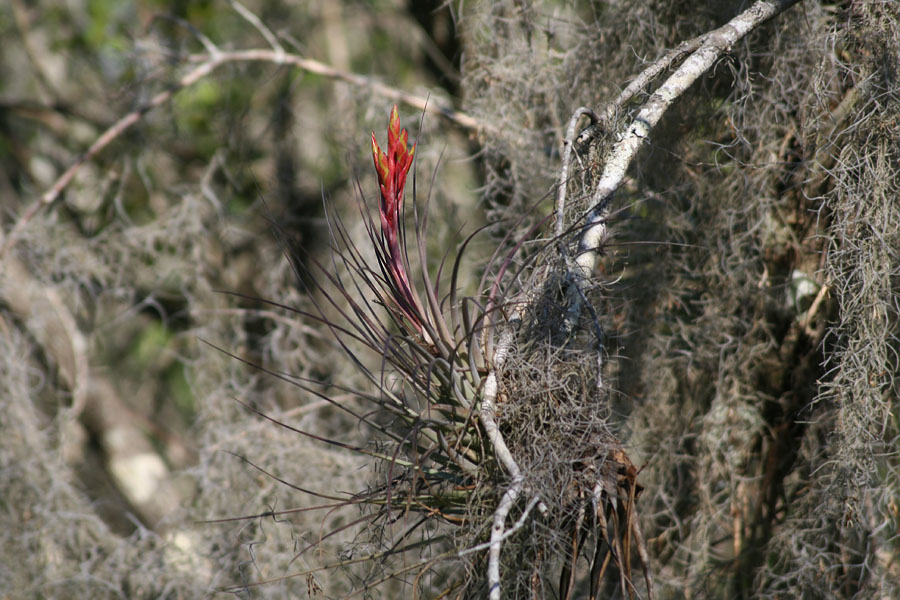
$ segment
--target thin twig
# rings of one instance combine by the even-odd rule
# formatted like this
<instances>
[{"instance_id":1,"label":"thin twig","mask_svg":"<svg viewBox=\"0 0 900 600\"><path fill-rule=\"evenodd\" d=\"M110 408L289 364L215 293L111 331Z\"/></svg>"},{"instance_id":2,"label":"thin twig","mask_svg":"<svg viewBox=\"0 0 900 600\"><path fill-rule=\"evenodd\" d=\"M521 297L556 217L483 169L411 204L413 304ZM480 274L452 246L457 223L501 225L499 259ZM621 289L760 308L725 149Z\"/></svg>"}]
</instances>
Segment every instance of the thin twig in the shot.
<instances>
[{"instance_id":1,"label":"thin twig","mask_svg":"<svg viewBox=\"0 0 900 600\"><path fill-rule=\"evenodd\" d=\"M576 135L576 129L579 122L583 117L588 117L594 125L600 118L588 107L579 107L572 115L568 124L564 141L559 178L557 187L555 235L557 239L562 237L565 228L564 221L564 214L568 179L569 165Z\"/></svg>"},{"instance_id":2,"label":"thin twig","mask_svg":"<svg viewBox=\"0 0 900 600\"><path fill-rule=\"evenodd\" d=\"M294 54L280 54L274 50L256 49L239 51L222 52L222 59L227 62L269 62L294 66L308 72L370 89L375 94L432 114L438 115L465 129L476 131L485 129L484 124L469 115L421 96L415 95L385 84L374 78L364 76L354 73L340 70L321 62ZM188 58L193 62L201 62L209 59L209 55L198 55Z\"/></svg>"},{"instance_id":3,"label":"thin twig","mask_svg":"<svg viewBox=\"0 0 900 600\"><path fill-rule=\"evenodd\" d=\"M242 17L257 29L274 51L278 54L283 56L285 53L284 49L278 41L276 37L268 27L262 23L258 16L249 10L236 0L230 0L233 9Z\"/></svg>"},{"instance_id":4,"label":"thin twig","mask_svg":"<svg viewBox=\"0 0 900 600\"><path fill-rule=\"evenodd\" d=\"M506 530L499 542L506 540L517 532L524 524L530 512L540 501L540 496L534 496L529 502L525 509L520 517L512 527ZM492 540L463 550L458 553L459 558L472 553L487 549L497 542Z\"/></svg>"},{"instance_id":5,"label":"thin twig","mask_svg":"<svg viewBox=\"0 0 900 600\"><path fill-rule=\"evenodd\" d=\"M655 61L635 78L628 85L604 111L604 117L610 123L618 111L660 74L687 55L696 51L706 40L710 34L706 33L693 39L683 42L659 59Z\"/></svg>"},{"instance_id":6,"label":"thin twig","mask_svg":"<svg viewBox=\"0 0 900 600\"><path fill-rule=\"evenodd\" d=\"M497 376L509 354L516 333L521 324L522 310L514 313L506 323L506 327L499 339L493 356L492 367L485 381L479 415L486 434L496 457L511 477L511 483L503 495L494 513L489 545L488 576L489 596L490 600L499 600L501 596L500 569L500 556L503 542L508 536L505 527L506 518L517 500L524 486L524 477L519 466L513 457L496 423L496 400L499 388ZM537 504L539 512L545 514L548 510L545 504L538 499Z\"/></svg>"},{"instance_id":7,"label":"thin twig","mask_svg":"<svg viewBox=\"0 0 900 600\"><path fill-rule=\"evenodd\" d=\"M820 288L814 300L807 311L801 316L801 325L804 331L810 338L814 338L816 336L816 332L809 326L824 301L830 290L829 286L827 284L823 284Z\"/></svg>"},{"instance_id":8,"label":"thin twig","mask_svg":"<svg viewBox=\"0 0 900 600\"><path fill-rule=\"evenodd\" d=\"M83 165L94 158L108 145L141 119L146 113L170 100L176 92L195 83L212 72L223 63L220 57L214 57L188 73L173 86L166 90L157 94L146 104L128 113L102 133L91 145L86 152L79 156L71 165L38 200L32 203L21 216L0 247L0 260L8 252L29 222L46 206L52 204L69 184Z\"/></svg>"},{"instance_id":9,"label":"thin twig","mask_svg":"<svg viewBox=\"0 0 900 600\"><path fill-rule=\"evenodd\" d=\"M460 127L474 131L482 129L481 124L473 117L424 98L394 88L371 78L338 70L318 61L276 50L251 49L240 51L224 52L218 51L207 54L190 56L189 61L200 63L170 87L152 97L149 102L128 113L103 132L84 153L79 156L39 199L33 202L24 212L4 240L0 239L0 261L15 244L25 227L43 208L52 204L67 187L84 164L92 160L112 142L154 109L166 103L178 92L194 84L225 64L239 62L266 62L297 67L305 71L370 89L373 93L443 117Z\"/></svg>"}]
</instances>

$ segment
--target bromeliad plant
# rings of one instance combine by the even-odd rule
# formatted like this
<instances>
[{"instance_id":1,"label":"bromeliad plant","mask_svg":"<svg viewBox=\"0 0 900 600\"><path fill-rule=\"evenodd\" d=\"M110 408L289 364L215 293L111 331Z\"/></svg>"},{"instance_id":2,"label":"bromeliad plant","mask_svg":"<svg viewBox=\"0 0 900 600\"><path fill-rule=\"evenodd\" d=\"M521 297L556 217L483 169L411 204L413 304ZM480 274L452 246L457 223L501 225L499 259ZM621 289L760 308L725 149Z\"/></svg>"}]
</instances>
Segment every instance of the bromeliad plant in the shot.
<instances>
[{"instance_id":1,"label":"bromeliad plant","mask_svg":"<svg viewBox=\"0 0 900 600\"><path fill-rule=\"evenodd\" d=\"M458 323L447 323L443 308L445 299L455 307L457 300L455 292L462 253L458 253L453 269L449 298L439 300L440 286L433 286L428 274L426 244L427 212L420 217L414 205L415 235L425 301L421 298L410 277L411 268L404 217L404 192L408 173L414 161L415 145L408 147L408 132L400 126L398 110L394 105L390 118L386 151L382 150L372 132L372 152L379 183L380 199L379 208L380 232L376 233L371 220L366 220L369 238L372 243L380 270L380 278L368 271L352 243L344 247L352 257L345 264L355 276L356 282L363 281L375 295L377 302L389 310L398 331L393 332L379 322L378 314L369 314L355 321L359 333L372 341L371 348L381 353L391 366L395 368L417 401L413 404L426 412L417 414L408 425L422 428L423 434L445 442L456 439L457 428L472 427L471 412L480 371L484 369L481 351L471 352L476 336L458 336L466 328ZM409 417L410 396L398 397L393 400L404 405L403 413ZM435 413L442 413L448 421L439 427L440 420L435 420ZM454 443L441 450L462 449L462 445ZM471 455L457 466L472 466ZM474 326L479 328L484 316L475 316ZM466 324L472 329L471 315L467 315ZM450 310L451 315L458 315L460 310Z\"/></svg>"},{"instance_id":2,"label":"bromeliad plant","mask_svg":"<svg viewBox=\"0 0 900 600\"><path fill-rule=\"evenodd\" d=\"M370 143L379 186L378 225L363 201L359 210L376 264L366 259L367 249L355 240L339 214L328 213L333 242L331 264L322 264L310 259L320 286L314 312L282 307L325 326L371 386L364 390L273 374L329 402L328 389L351 393L378 408L359 413L336 401L334 406L377 431L382 439L375 448L350 446L271 420L304 436L357 451L380 462L387 477L367 491L348 498L343 504L367 507L366 524L381 532L377 537L388 547L368 557L381 565L364 585L368 588L384 580L413 573L416 594L424 587L422 575L440 562L459 559L452 531L479 526L483 515L472 509L472 494L476 489L487 499L497 494L484 494L484 482L495 475L494 458L476 411L483 377L489 366L481 347L493 344L490 313L499 302L497 285L484 303L456 296L463 250L471 238L464 242L453 263L449 283L429 277L426 246L427 208L418 206L413 198L411 216L405 207L405 190L416 152L394 106L391 112L386 145L382 150L373 131ZM370 369L359 347L369 350L381 368ZM447 587L464 589L468 574L448 581ZM407 245L415 237L416 260L411 260ZM391 558L404 556L404 567L391 566ZM297 559L314 550L316 543L299 550ZM414 236L407 235L406 220L412 216ZM479 287L484 287L492 269L489 265ZM412 552L421 562L407 563ZM397 531L398 522L407 525L398 536ZM360 519L350 525L360 527Z\"/></svg>"},{"instance_id":3,"label":"bromeliad plant","mask_svg":"<svg viewBox=\"0 0 900 600\"><path fill-rule=\"evenodd\" d=\"M409 147L408 132L400 126L398 109L395 105L390 114L386 151L379 146L374 131L371 139L372 153L380 190L379 216L380 232L376 234L371 220L365 220L380 270L380 278L367 270L351 242L345 245L352 259L344 264L374 293L378 302L389 310L397 330L393 332L379 322L378 315L356 313L354 321L357 330L400 376L401 390L386 395L383 405L400 420L397 424L410 433L398 442L397 450L415 458L404 475L410 488L386 490L396 497L405 499L409 507L454 523L466 521L467 489L471 489L487 458L473 410L476 405L481 376L486 367L480 347L485 313L469 302L459 308L456 290L462 250L457 254L453 267L448 298L440 298L440 274L436 286L430 280L426 248L427 206L420 216L413 198L413 217L424 301L411 281L404 204L404 191L409 171L414 161L415 145ZM451 323L447 321L443 307L449 302ZM385 393L383 379L378 382Z\"/></svg>"},{"instance_id":4,"label":"bromeliad plant","mask_svg":"<svg viewBox=\"0 0 900 600\"><path fill-rule=\"evenodd\" d=\"M407 250L407 240L404 222L404 191L408 174L414 160L415 146L408 147L408 132L400 126L399 114L395 104L390 115L386 152L379 146L374 131L371 138L372 152L380 190L379 218L381 226L380 235L375 235L371 226L369 232L382 274L382 290L378 297L400 320L404 319L413 328L401 327L414 337L406 341L423 343L429 352L452 362L468 352L469 340L457 341L454 334L460 334L459 323L453 323L453 334L445 320L444 313L438 300L439 287L433 287L428 274L426 247L427 207L421 218L413 207L416 226L415 236L426 299L424 303L410 280L410 262ZM450 290L451 316L458 315L456 294L457 278L462 252L458 252L454 266Z\"/></svg>"},{"instance_id":5,"label":"bromeliad plant","mask_svg":"<svg viewBox=\"0 0 900 600\"><path fill-rule=\"evenodd\" d=\"M428 273L427 206L417 205L413 177L412 212L406 214L404 190L416 156L395 106L391 112L385 149L372 133L371 148L380 191L378 226L363 202L359 208L377 265L372 267L339 216L330 214L334 242L331 265L317 264L319 276L327 281L314 312L294 311L325 326L371 385L371 391L334 386L378 407L361 415L341 404L334 405L375 429L387 443L373 448L351 448L382 463L386 477L371 489L344 500L342 504L366 506L366 517L349 526L374 525L385 548L367 557L378 564L364 584L366 588L405 574L412 575L413 596L426 591L437 596L500 598L502 581L510 580L504 596L551 590L565 599L574 595L583 557L588 557L591 598L601 590L600 579L615 565L621 587L631 596L630 546L637 532L634 504L638 490L634 468L598 419L598 407L584 397L573 398L552 390L553 353L517 351L524 376L515 374L516 345L534 346L533 323L547 320L540 297L552 296L552 277L530 283L518 302L501 296L502 281L519 279L508 275L520 242L505 257L495 253L484 270L478 290L490 290L482 299L457 297L461 259L470 236L455 255L446 292L441 292L441 268L434 283ZM303 389L329 401L323 383L280 376ZM410 261L406 223L411 215L417 261ZM372 371L358 350L366 347L382 367ZM519 398L508 403L506 421L497 418L501 396ZM346 448L351 446L278 423L298 433ZM513 456L515 450L532 463L527 473ZM449 561L461 562L466 569L440 569ZM314 543L298 551L298 558L316 547ZM560 580L549 582L547 574L555 570ZM436 569L441 575L431 579L422 576ZM517 550L501 556L503 545ZM336 311L341 322L328 317ZM505 436L515 442L511 451Z\"/></svg>"},{"instance_id":6,"label":"bromeliad plant","mask_svg":"<svg viewBox=\"0 0 900 600\"><path fill-rule=\"evenodd\" d=\"M352 239L342 220L336 215L331 219L336 239L334 270L319 269L330 282L333 292L324 293L328 303L346 318L345 325L328 324L341 344L378 392L358 394L378 406L383 417L366 420L391 442L390 452L380 452L375 458L384 462L388 480L354 499L372 507L371 523L388 524L417 513L417 517L384 554L377 556L381 562L414 549L420 557L416 581L440 559L459 559L452 532L414 540L417 530L433 529L435 522L453 528L478 528L482 519L481 510L473 510L473 493L477 490L486 497L497 497L483 492L485 481L496 475L495 460L477 413L483 377L489 367L483 347L491 348L493 337L490 314L498 303L498 286L491 286L492 294L483 302L457 298L458 280L463 252L471 237L465 241L454 259L447 294L442 293L440 271L434 284L428 272L427 239L427 207L417 205L413 178L412 218L414 235L407 236L405 197L407 180L416 152L394 106L390 116L385 149L381 148L373 131L370 143L380 192L378 228L363 204L360 209L378 269L370 268L360 247ZM351 348L351 342L364 345L382 360L381 372L369 371ZM446 590L464 588L468 575L451 579ZM414 239L417 260L413 263L408 252L410 237ZM494 269L489 264L479 288ZM316 317L326 323L324 306ZM414 284L413 268L417 267L419 285Z\"/></svg>"}]
</instances>

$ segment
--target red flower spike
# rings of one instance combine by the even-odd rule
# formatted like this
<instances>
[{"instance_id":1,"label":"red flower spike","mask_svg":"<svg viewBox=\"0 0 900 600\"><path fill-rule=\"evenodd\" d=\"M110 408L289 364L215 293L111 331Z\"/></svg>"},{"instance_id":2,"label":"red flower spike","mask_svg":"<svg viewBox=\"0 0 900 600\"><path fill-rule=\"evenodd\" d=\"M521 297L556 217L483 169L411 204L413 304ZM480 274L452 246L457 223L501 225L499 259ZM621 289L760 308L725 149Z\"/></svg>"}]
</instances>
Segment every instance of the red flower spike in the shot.
<instances>
[{"instance_id":1,"label":"red flower spike","mask_svg":"<svg viewBox=\"0 0 900 600\"><path fill-rule=\"evenodd\" d=\"M411 288L404 264L400 238L400 223L402 216L403 193L408 173L413 161L415 146L408 148L408 131L400 127L400 120L396 104L391 111L388 133L387 152L383 152L372 132L372 153L381 191L380 216L383 239L385 243L387 254L385 262L391 279L395 299L403 312L420 332L421 324L418 308L420 305Z\"/></svg>"}]
</instances>

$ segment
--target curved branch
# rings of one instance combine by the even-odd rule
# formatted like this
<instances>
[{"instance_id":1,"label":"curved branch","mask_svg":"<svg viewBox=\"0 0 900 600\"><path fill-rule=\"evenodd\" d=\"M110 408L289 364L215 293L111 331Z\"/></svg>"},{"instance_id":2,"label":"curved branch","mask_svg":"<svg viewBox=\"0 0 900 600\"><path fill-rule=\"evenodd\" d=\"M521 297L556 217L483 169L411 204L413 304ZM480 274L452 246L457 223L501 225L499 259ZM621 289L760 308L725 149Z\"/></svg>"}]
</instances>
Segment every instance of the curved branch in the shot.
<instances>
[{"instance_id":1,"label":"curved branch","mask_svg":"<svg viewBox=\"0 0 900 600\"><path fill-rule=\"evenodd\" d=\"M564 139L560 173L557 185L557 195L555 211L555 237L561 238L565 230L564 220L569 164L575 140L577 124L584 117L588 117L593 125L600 119L589 107L579 107L570 118Z\"/></svg>"},{"instance_id":2,"label":"curved branch","mask_svg":"<svg viewBox=\"0 0 900 600\"><path fill-rule=\"evenodd\" d=\"M579 276L588 277L593 271L602 242L606 235L606 220L609 214L612 195L622 182L629 166L641 145L669 107L699 78L710 69L721 56L729 51L735 43L767 21L799 2L801 0L776 0L772 1L759 1L723 26L701 37L702 43L650 97L627 128L619 141L611 148L604 161L604 168L593 194L593 207L587 216L575 261ZM647 69L654 76L662 70L655 65ZM675 52L664 58L666 65L680 53ZM635 80L643 84L651 78L642 76Z\"/></svg>"},{"instance_id":3,"label":"curved branch","mask_svg":"<svg viewBox=\"0 0 900 600\"><path fill-rule=\"evenodd\" d=\"M213 49L210 53L190 57L190 61L200 63L179 79L174 85L152 97L149 102L126 114L103 132L84 153L79 156L40 198L36 200L25 210L4 240L0 232L0 261L14 245L28 223L45 207L55 202L85 163L91 161L113 141L142 119L145 114L166 103L178 92L194 84L225 64L240 62L267 62L279 65L289 65L305 71L370 89L373 93L443 117L464 129L477 130L482 128L480 122L464 113L392 87L373 79L353 73L341 71L323 63L294 54L285 53L282 49L273 50L257 49L224 52Z\"/></svg>"},{"instance_id":4,"label":"curved branch","mask_svg":"<svg viewBox=\"0 0 900 600\"><path fill-rule=\"evenodd\" d=\"M609 123L615 115L616 111L623 107L636 95L654 79L660 74L685 56L696 51L706 41L710 34L706 33L691 40L683 42L659 59L655 61L628 84L624 90L617 96L613 103L609 104L604 113L605 118Z\"/></svg>"},{"instance_id":5,"label":"curved branch","mask_svg":"<svg viewBox=\"0 0 900 600\"><path fill-rule=\"evenodd\" d=\"M505 361L516 330L521 321L519 315L514 315L510 320L498 343L493 359L492 368L485 382L479 417L496 456L512 478L511 482L494 513L489 545L488 576L489 596L490 600L501 600L500 570L500 555L503 541L505 537L505 522L523 487L524 479L520 468L512 456L495 421L495 402L498 391L497 374Z\"/></svg>"}]
</instances>

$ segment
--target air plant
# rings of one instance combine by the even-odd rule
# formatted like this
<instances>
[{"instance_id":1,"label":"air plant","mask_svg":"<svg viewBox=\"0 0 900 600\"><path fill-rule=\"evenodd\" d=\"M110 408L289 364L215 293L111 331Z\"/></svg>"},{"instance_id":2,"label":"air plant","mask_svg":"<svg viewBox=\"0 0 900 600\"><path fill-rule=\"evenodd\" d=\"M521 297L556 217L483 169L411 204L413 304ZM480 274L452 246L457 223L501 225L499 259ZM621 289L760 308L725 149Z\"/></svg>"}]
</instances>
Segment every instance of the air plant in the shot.
<instances>
[{"instance_id":1,"label":"air plant","mask_svg":"<svg viewBox=\"0 0 900 600\"><path fill-rule=\"evenodd\" d=\"M448 282L429 278L426 247L427 209L413 204L414 235L407 236L405 190L415 154L395 106L391 112L386 146L382 150L373 131L371 145L380 197L377 222L363 201L359 206L369 245L374 250L375 265L366 260L366 247L351 235L340 215L327 211L333 239L330 265L308 259L320 288L314 311L281 306L302 318L313 320L324 326L369 383L368 389L355 389L271 373L322 399L330 400L329 392L351 393L378 409L361 413L335 401L334 406L376 430L382 439L375 447L351 447L383 465L384 478L370 489L345 499L343 504L366 507L365 523L379 530L402 521L409 525L385 550L369 556L383 574L398 574L388 565L393 557L408 556L413 550L422 559L416 568L403 567L405 573L421 574L434 567L436 559L459 559L450 534L433 535L434 526L456 529L472 524L471 497L494 465L475 412L482 373L488 368L480 345L492 343L482 303L456 297L462 250L456 255ZM249 407L259 415L300 434L330 444L351 448L342 442L330 440L277 421ZM370 370L360 348L367 349L382 365L380 370ZM415 238L416 260L411 260L407 244ZM313 544L299 551L298 557L313 550ZM304 268L300 261L294 261L295 270ZM442 296L442 284L450 290ZM424 530L432 532L425 541ZM420 530L423 539L414 539Z\"/></svg>"},{"instance_id":2,"label":"air plant","mask_svg":"<svg viewBox=\"0 0 900 600\"><path fill-rule=\"evenodd\" d=\"M557 568L559 595L571 598L588 531L593 531L595 551L589 560L592 597L610 562L617 566L623 591L632 594L629 542L636 536L636 471L614 440L541 415L547 410L566 416L576 409L596 423L597 407L580 399L557 397L546 382L521 373L553 369L534 352L525 351L535 327L517 327L524 321L547 320L534 296L549 296L552 277L530 282L517 301L503 295L503 281L519 280L525 265L510 277L512 260L522 244L516 242L505 256L497 251L486 266L478 289L490 291L482 298L458 298L457 289L462 255L472 236L465 240L454 258L449 282L431 281L426 250L427 206L417 206L413 181L412 215L417 262L409 257L404 190L416 154L395 106L391 112L384 151L373 132L370 143L380 191L378 227L364 203L359 208L377 264L374 269L338 214L329 215L334 240L331 265L316 264L318 278L326 280L314 312L287 308L326 327L371 385L369 390L329 387L352 393L378 409L360 414L341 404L334 405L375 429L386 443L353 449L383 464L384 480L341 503L366 507L365 517L347 526L374 525L378 531L402 522L406 528L381 550L367 557L380 566L363 585L368 588L398 575L415 573L413 594L424 592L423 575L450 563L467 567L444 571L441 588L427 590L438 595L499 597L502 544L517 549L501 562L514 581L510 593L547 588L547 568ZM503 439L507 435L527 462L532 440L559 455L550 465L532 464L533 472L522 472ZM329 400L325 384L275 374L302 389ZM381 371L371 371L358 353L361 346L380 358ZM521 397L509 402L507 419L496 419L501 395ZM279 423L297 433L346 448L351 446ZM526 368L516 369L516 361L533 361ZM533 398L547 404L532 411ZM519 519L507 530L506 517ZM298 552L298 557L316 547L312 544ZM337 311L340 323L326 315ZM541 516L528 518L536 506ZM402 567L391 560L404 556ZM516 533L525 527L532 537ZM524 490L529 501L517 500Z\"/></svg>"}]
</instances>

